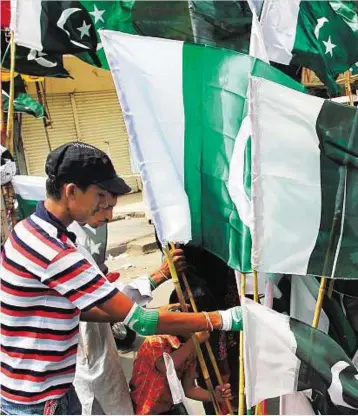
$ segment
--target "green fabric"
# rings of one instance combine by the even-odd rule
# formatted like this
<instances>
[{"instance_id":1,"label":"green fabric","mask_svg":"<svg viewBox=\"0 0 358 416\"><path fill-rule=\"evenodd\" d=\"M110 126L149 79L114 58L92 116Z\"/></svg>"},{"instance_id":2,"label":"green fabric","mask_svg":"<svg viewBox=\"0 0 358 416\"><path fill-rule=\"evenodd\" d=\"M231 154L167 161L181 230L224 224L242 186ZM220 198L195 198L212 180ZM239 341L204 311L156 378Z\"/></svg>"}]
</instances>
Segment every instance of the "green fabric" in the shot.
<instances>
[{"instance_id":1,"label":"green fabric","mask_svg":"<svg viewBox=\"0 0 358 416\"><path fill-rule=\"evenodd\" d=\"M35 212L37 204L40 201L27 200L23 199L19 194L16 194L16 199L18 203L18 210L20 218L23 219L31 215Z\"/></svg>"},{"instance_id":2,"label":"green fabric","mask_svg":"<svg viewBox=\"0 0 358 416\"><path fill-rule=\"evenodd\" d=\"M301 390L312 389L312 403L315 409L322 414L356 414L356 411L348 408L348 406L358 408L358 371L350 359L341 347L332 339L328 335L301 322L291 318L290 321L290 328L297 342L297 348L295 354L301 362L299 370L297 390ZM327 391L332 383L332 367L338 363L345 363L346 367L339 373L339 381L342 387L341 400L345 402L347 406L338 406L331 401ZM339 387L335 386L335 392L339 391ZM337 400L337 393L334 399Z\"/></svg>"},{"instance_id":3,"label":"green fabric","mask_svg":"<svg viewBox=\"0 0 358 416\"><path fill-rule=\"evenodd\" d=\"M251 236L249 228L242 222L228 192L228 183L230 164L236 137L243 119L247 113L247 102L248 74L261 77L304 92L303 86L271 66L249 56L230 50L184 44L183 55L183 89L185 120L185 150L184 165L185 189L189 199L192 225L192 239L191 244L203 247L223 260L231 267L244 272L251 272ZM244 180L248 195L250 195L250 141L246 150L245 172Z\"/></svg>"},{"instance_id":4,"label":"green fabric","mask_svg":"<svg viewBox=\"0 0 358 416\"><path fill-rule=\"evenodd\" d=\"M122 1L118 0L112 1L103 0L103 1L84 0L79 2L89 12L96 31L100 29L113 30L133 34L171 39L228 48L247 53L249 49L250 32L252 15L247 2L239 2L232 0L214 0L186 1L180 0ZM97 56L103 68L109 69L105 54L101 44L100 36L97 32ZM76 55L81 59L96 66L93 56L85 52Z\"/></svg>"},{"instance_id":5,"label":"green fabric","mask_svg":"<svg viewBox=\"0 0 358 416\"><path fill-rule=\"evenodd\" d=\"M326 100L323 105L317 120L316 130L320 141L321 155L321 187L322 199L320 228L316 244L312 252L308 266L307 274L331 276L334 271L334 277L349 278L357 278L358 256L357 242L358 236L358 112L356 108L342 105ZM339 248L336 269L333 269L337 247ZM322 265L325 264L326 254L328 260L323 271ZM342 221L343 223L343 232L340 240ZM344 204L345 186L346 188L346 199Z\"/></svg>"},{"instance_id":6,"label":"green fabric","mask_svg":"<svg viewBox=\"0 0 358 416\"><path fill-rule=\"evenodd\" d=\"M32 116L36 118L40 118L45 117L45 111L43 106L39 102L35 100L26 93L19 93L15 99L14 104L14 108L15 112L20 113L25 113ZM8 110L9 100L9 96L3 90L2 94L3 104L3 109L5 112Z\"/></svg>"},{"instance_id":7,"label":"green fabric","mask_svg":"<svg viewBox=\"0 0 358 416\"><path fill-rule=\"evenodd\" d=\"M293 57L291 63L295 64L299 64L311 69L316 73L323 83L325 83L332 93L339 94L341 90L335 81L335 77L347 70L358 60L358 32L354 31L342 14L346 15L352 21L358 17L354 9L342 6L342 2L312 1L301 1L297 25L295 41L293 51ZM318 39L315 34L318 29L318 19L327 19L327 21L320 20L321 26L318 32ZM336 11L331 7L334 3ZM337 12L339 8L342 12Z\"/></svg>"},{"instance_id":8,"label":"green fabric","mask_svg":"<svg viewBox=\"0 0 358 416\"><path fill-rule=\"evenodd\" d=\"M89 12L97 34L98 47L97 45L97 56L101 64L104 69L109 69L109 65L108 65L104 50L102 46L98 30L102 29L122 31L123 32L132 34L136 34L132 21L132 11L135 1L116 1L81 1L82 5ZM87 53L82 53L77 55L78 57L91 64L94 64L93 58Z\"/></svg>"},{"instance_id":9,"label":"green fabric","mask_svg":"<svg viewBox=\"0 0 358 416\"><path fill-rule=\"evenodd\" d=\"M143 336L153 335L156 333L159 320L159 310L155 309L148 310L136 304L135 304L132 309L129 313L129 317L127 316L124 321L124 325L125 324L137 333Z\"/></svg>"}]
</instances>

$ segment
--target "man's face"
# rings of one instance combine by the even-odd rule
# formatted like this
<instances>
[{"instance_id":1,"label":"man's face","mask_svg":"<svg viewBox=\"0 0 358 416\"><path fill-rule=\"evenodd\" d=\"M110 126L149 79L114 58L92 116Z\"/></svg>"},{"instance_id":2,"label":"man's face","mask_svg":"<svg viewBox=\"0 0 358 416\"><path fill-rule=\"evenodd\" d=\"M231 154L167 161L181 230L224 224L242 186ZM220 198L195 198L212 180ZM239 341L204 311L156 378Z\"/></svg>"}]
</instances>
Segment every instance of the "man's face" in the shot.
<instances>
[{"instance_id":1,"label":"man's face","mask_svg":"<svg viewBox=\"0 0 358 416\"><path fill-rule=\"evenodd\" d=\"M114 196L108 192L106 192L107 202L108 205L107 208L100 209L100 211L91 216L87 223L89 225L93 228L96 228L101 226L111 221L113 217L113 210L117 202L117 196Z\"/></svg>"},{"instance_id":2,"label":"man's face","mask_svg":"<svg viewBox=\"0 0 358 416\"><path fill-rule=\"evenodd\" d=\"M89 219L102 210L108 208L108 204L107 200L109 193L96 185L91 185L84 191L74 184L68 184L66 187L67 206L72 218L80 223L87 223Z\"/></svg>"}]
</instances>

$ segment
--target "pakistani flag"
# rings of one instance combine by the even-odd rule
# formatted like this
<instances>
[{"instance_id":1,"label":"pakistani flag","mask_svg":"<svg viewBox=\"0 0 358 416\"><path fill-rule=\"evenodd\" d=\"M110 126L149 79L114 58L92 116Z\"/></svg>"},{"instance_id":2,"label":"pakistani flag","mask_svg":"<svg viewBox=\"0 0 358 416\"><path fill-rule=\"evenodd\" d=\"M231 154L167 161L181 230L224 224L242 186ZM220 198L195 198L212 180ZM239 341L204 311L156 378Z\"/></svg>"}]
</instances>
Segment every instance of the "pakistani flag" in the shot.
<instances>
[{"instance_id":1,"label":"pakistani flag","mask_svg":"<svg viewBox=\"0 0 358 416\"><path fill-rule=\"evenodd\" d=\"M312 70L316 73L323 83L327 85L332 92L338 93L339 89L334 80L337 76L350 68L358 59L358 15L354 7L349 8L345 3L352 5L355 2L327 1L305 1L265 0L261 17L261 22L266 46L271 61L287 65L292 64L299 64Z\"/></svg>"},{"instance_id":2,"label":"pakistani flag","mask_svg":"<svg viewBox=\"0 0 358 416\"><path fill-rule=\"evenodd\" d=\"M312 405L319 414L357 414L358 406L358 369L340 346L326 334L308 325L288 316L281 314L245 298L242 307L244 326L244 341L245 379L247 406L251 407L263 400L299 391L312 390Z\"/></svg>"},{"instance_id":3,"label":"pakistani flag","mask_svg":"<svg viewBox=\"0 0 358 416\"><path fill-rule=\"evenodd\" d=\"M34 55L34 59L44 57L48 54L59 55L86 52L92 55L95 62L99 63L96 55L97 41L97 35L91 17L84 6L78 1L62 1L56 0L52 1L40 0L11 0L12 6L11 27L14 32L15 42L19 45L30 49L30 52Z\"/></svg>"},{"instance_id":4,"label":"pakistani flag","mask_svg":"<svg viewBox=\"0 0 358 416\"><path fill-rule=\"evenodd\" d=\"M24 113L35 117L36 118L40 118L45 117L45 112L44 108L41 104L26 93L21 93L16 96L14 103L14 109L16 113ZM3 111L7 112L9 103L9 95L6 91L2 90Z\"/></svg>"},{"instance_id":5,"label":"pakistani flag","mask_svg":"<svg viewBox=\"0 0 358 416\"><path fill-rule=\"evenodd\" d=\"M247 53L249 48L251 20L252 16L249 5L245 2L240 2L232 0L214 0L200 1L194 0L184 1L180 0L122 1L111 1L87 0L80 3L87 10L92 19L93 24L96 30L115 30L130 34L135 34L191 42L232 49ZM109 69L101 41L98 34L97 56L103 68ZM91 64L94 63L92 57L85 53L80 53L79 57ZM253 1L259 10L262 0Z\"/></svg>"},{"instance_id":6,"label":"pakistani flag","mask_svg":"<svg viewBox=\"0 0 358 416\"><path fill-rule=\"evenodd\" d=\"M62 78L69 77L68 71L64 68L62 55L50 55L17 45L16 49L15 70L17 73L35 76L61 77ZM8 31L1 29L1 57L2 67L9 69L10 67L10 52Z\"/></svg>"},{"instance_id":7,"label":"pakistani flag","mask_svg":"<svg viewBox=\"0 0 358 416\"><path fill-rule=\"evenodd\" d=\"M22 175L15 175L11 181L15 191L16 198L18 203L18 207L19 213L22 218L25 218L35 212L36 206L39 201L45 200L46 194L46 186L45 188L46 181L45 177L30 176Z\"/></svg>"},{"instance_id":8,"label":"pakistani flag","mask_svg":"<svg viewBox=\"0 0 358 416\"><path fill-rule=\"evenodd\" d=\"M277 70L257 59L230 50L194 45L176 41L130 35L109 31L101 31L102 42L109 62L123 111L133 151L139 166L153 219L161 243L189 241L208 250L237 270L251 271L250 194L250 148L247 136L236 138L247 109L246 97L249 73L264 77L302 91L302 86Z\"/></svg>"},{"instance_id":9,"label":"pakistani flag","mask_svg":"<svg viewBox=\"0 0 358 416\"><path fill-rule=\"evenodd\" d=\"M304 94L263 79L253 79L252 85L252 191L254 208L252 261L257 270L272 273L327 276L333 278L358 278L358 186L358 109Z\"/></svg>"}]
</instances>

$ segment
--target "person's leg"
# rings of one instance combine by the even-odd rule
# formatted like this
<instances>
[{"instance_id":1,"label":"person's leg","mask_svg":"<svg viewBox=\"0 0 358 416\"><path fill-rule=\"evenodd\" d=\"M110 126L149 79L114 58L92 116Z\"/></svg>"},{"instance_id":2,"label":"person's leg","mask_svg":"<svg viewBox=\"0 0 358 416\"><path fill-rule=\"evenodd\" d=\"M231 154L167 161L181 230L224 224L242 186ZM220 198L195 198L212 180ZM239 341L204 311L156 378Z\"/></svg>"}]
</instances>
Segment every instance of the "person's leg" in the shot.
<instances>
[{"instance_id":1,"label":"person's leg","mask_svg":"<svg viewBox=\"0 0 358 416\"><path fill-rule=\"evenodd\" d=\"M44 415L44 409L46 402L42 403L33 405L23 404L19 404L11 402L1 398L0 414L5 415Z\"/></svg>"},{"instance_id":2,"label":"person's leg","mask_svg":"<svg viewBox=\"0 0 358 416\"><path fill-rule=\"evenodd\" d=\"M73 384L64 396L57 400L55 412L53 413L48 413L46 414L67 415L82 415L82 407L74 387Z\"/></svg>"}]
</instances>

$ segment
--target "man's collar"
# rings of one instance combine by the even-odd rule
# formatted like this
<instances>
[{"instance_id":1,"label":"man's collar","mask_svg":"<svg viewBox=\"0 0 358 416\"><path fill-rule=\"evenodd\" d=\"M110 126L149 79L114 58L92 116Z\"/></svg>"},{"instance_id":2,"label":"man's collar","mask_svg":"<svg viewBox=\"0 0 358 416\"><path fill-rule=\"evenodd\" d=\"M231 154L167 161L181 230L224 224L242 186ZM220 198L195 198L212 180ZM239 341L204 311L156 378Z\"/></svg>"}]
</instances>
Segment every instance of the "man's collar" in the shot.
<instances>
[{"instance_id":1,"label":"man's collar","mask_svg":"<svg viewBox=\"0 0 358 416\"><path fill-rule=\"evenodd\" d=\"M58 231L59 238L61 234L65 234L73 243L76 243L76 235L68 230L58 218L51 213L45 208L44 203L45 202L41 201L37 204L35 213L37 217L38 217L54 226Z\"/></svg>"}]
</instances>

